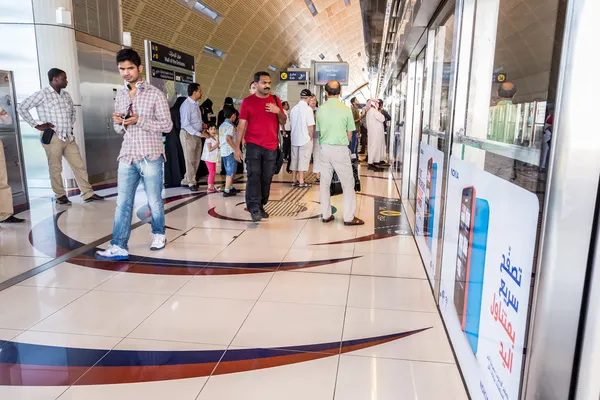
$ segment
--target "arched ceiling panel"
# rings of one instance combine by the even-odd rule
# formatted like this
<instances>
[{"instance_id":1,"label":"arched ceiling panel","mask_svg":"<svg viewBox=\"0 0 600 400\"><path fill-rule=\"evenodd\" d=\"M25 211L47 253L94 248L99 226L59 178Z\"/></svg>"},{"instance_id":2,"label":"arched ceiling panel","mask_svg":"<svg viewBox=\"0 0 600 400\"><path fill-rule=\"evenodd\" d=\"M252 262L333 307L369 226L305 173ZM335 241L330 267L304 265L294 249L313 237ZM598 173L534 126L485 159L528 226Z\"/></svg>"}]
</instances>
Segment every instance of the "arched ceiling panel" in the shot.
<instances>
[{"instance_id":1,"label":"arched ceiling panel","mask_svg":"<svg viewBox=\"0 0 600 400\"><path fill-rule=\"evenodd\" d=\"M365 59L356 54L365 50L360 4L358 0L346 5L343 0L313 0L319 14L313 17L303 0L201 0L204 4L220 14L223 18L216 23L194 11L190 6L196 0L122 0L123 12L123 29L132 33L132 47L143 55L143 40L148 39L193 55L196 59L196 79L203 87L206 98L210 98L218 108L225 96L245 98L254 71L267 70L270 64L282 70L288 68L292 63L304 68L310 67L311 60L320 60L319 54L324 53L327 61L337 61L337 54L350 64L350 84L344 91L350 92L367 80ZM202 50L206 44L226 53L223 59L207 54ZM284 83L276 90L280 94L288 93ZM278 71L271 75L278 81Z\"/></svg>"}]
</instances>

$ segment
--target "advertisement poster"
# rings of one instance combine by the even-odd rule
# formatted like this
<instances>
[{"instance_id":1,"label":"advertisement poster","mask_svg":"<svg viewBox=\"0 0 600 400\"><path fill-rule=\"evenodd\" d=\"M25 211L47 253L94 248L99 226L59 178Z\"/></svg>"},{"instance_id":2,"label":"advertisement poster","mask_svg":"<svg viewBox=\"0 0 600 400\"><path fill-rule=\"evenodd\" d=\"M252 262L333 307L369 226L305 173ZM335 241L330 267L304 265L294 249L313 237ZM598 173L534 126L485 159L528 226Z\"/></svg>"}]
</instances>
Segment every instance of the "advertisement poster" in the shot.
<instances>
[{"instance_id":1,"label":"advertisement poster","mask_svg":"<svg viewBox=\"0 0 600 400\"><path fill-rule=\"evenodd\" d=\"M439 221L441 212L440 200L444 154L440 151L424 142L420 142L420 151L418 175L418 185L416 207L416 212L415 235L417 244L426 267L429 279L432 284L435 277L435 267L437 254Z\"/></svg>"},{"instance_id":2,"label":"advertisement poster","mask_svg":"<svg viewBox=\"0 0 600 400\"><path fill-rule=\"evenodd\" d=\"M440 296L440 307L461 368L473 399L519 399L519 393L530 291L539 206L538 198L532 193L484 171L475 169L470 163L451 157L447 191Z\"/></svg>"}]
</instances>

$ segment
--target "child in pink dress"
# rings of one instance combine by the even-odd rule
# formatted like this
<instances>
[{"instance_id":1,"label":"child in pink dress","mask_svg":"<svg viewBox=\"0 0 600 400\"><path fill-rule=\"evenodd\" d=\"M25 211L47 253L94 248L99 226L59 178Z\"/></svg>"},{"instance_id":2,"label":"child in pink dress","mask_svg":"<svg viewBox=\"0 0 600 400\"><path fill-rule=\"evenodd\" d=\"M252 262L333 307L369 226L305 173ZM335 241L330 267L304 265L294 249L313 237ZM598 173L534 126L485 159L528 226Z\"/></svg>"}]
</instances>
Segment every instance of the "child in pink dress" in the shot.
<instances>
[{"instance_id":1,"label":"child in pink dress","mask_svg":"<svg viewBox=\"0 0 600 400\"><path fill-rule=\"evenodd\" d=\"M214 184L215 180L216 170L216 164L218 160L218 157L220 145L219 138L217 134L217 130L216 125L210 124L208 128L208 132L209 136L205 141L201 159L206 163L209 174L208 179L208 186L207 193L215 193L217 189Z\"/></svg>"}]
</instances>

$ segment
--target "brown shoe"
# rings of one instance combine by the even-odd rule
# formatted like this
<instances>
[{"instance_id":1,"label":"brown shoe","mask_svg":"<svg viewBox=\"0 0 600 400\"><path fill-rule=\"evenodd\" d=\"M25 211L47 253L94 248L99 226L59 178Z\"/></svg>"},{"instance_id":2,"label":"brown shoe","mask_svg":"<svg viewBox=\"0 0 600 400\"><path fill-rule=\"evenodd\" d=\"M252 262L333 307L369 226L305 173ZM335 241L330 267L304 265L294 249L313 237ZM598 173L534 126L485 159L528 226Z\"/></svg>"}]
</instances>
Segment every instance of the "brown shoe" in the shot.
<instances>
[{"instance_id":1,"label":"brown shoe","mask_svg":"<svg viewBox=\"0 0 600 400\"><path fill-rule=\"evenodd\" d=\"M105 198L96 194L93 194L92 196L84 200L84 202L89 203L89 202L105 200L103 199Z\"/></svg>"},{"instance_id":2,"label":"brown shoe","mask_svg":"<svg viewBox=\"0 0 600 400\"><path fill-rule=\"evenodd\" d=\"M330 217L326 219L322 219L323 224L324 223L328 223L333 221L334 219L334 215L331 215Z\"/></svg>"},{"instance_id":3,"label":"brown shoe","mask_svg":"<svg viewBox=\"0 0 600 400\"><path fill-rule=\"evenodd\" d=\"M68 199L66 195L64 196L62 196L55 199L55 203L61 205L70 205L72 204L70 200Z\"/></svg>"},{"instance_id":4,"label":"brown shoe","mask_svg":"<svg viewBox=\"0 0 600 400\"><path fill-rule=\"evenodd\" d=\"M354 217L352 221L348 222L344 222L344 225L347 226L351 226L364 225L364 221L356 217Z\"/></svg>"}]
</instances>

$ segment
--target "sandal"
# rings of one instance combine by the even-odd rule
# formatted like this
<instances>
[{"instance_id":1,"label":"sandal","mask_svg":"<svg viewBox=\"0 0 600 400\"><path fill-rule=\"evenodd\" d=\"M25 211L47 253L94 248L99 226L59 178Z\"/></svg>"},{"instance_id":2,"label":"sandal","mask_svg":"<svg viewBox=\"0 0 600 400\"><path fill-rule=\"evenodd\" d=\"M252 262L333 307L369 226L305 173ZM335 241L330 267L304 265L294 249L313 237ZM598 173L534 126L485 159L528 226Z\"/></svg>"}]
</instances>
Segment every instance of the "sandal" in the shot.
<instances>
[{"instance_id":1,"label":"sandal","mask_svg":"<svg viewBox=\"0 0 600 400\"><path fill-rule=\"evenodd\" d=\"M344 222L344 225L347 226L351 226L364 225L364 221L356 217L354 217L352 221L348 222Z\"/></svg>"}]
</instances>

